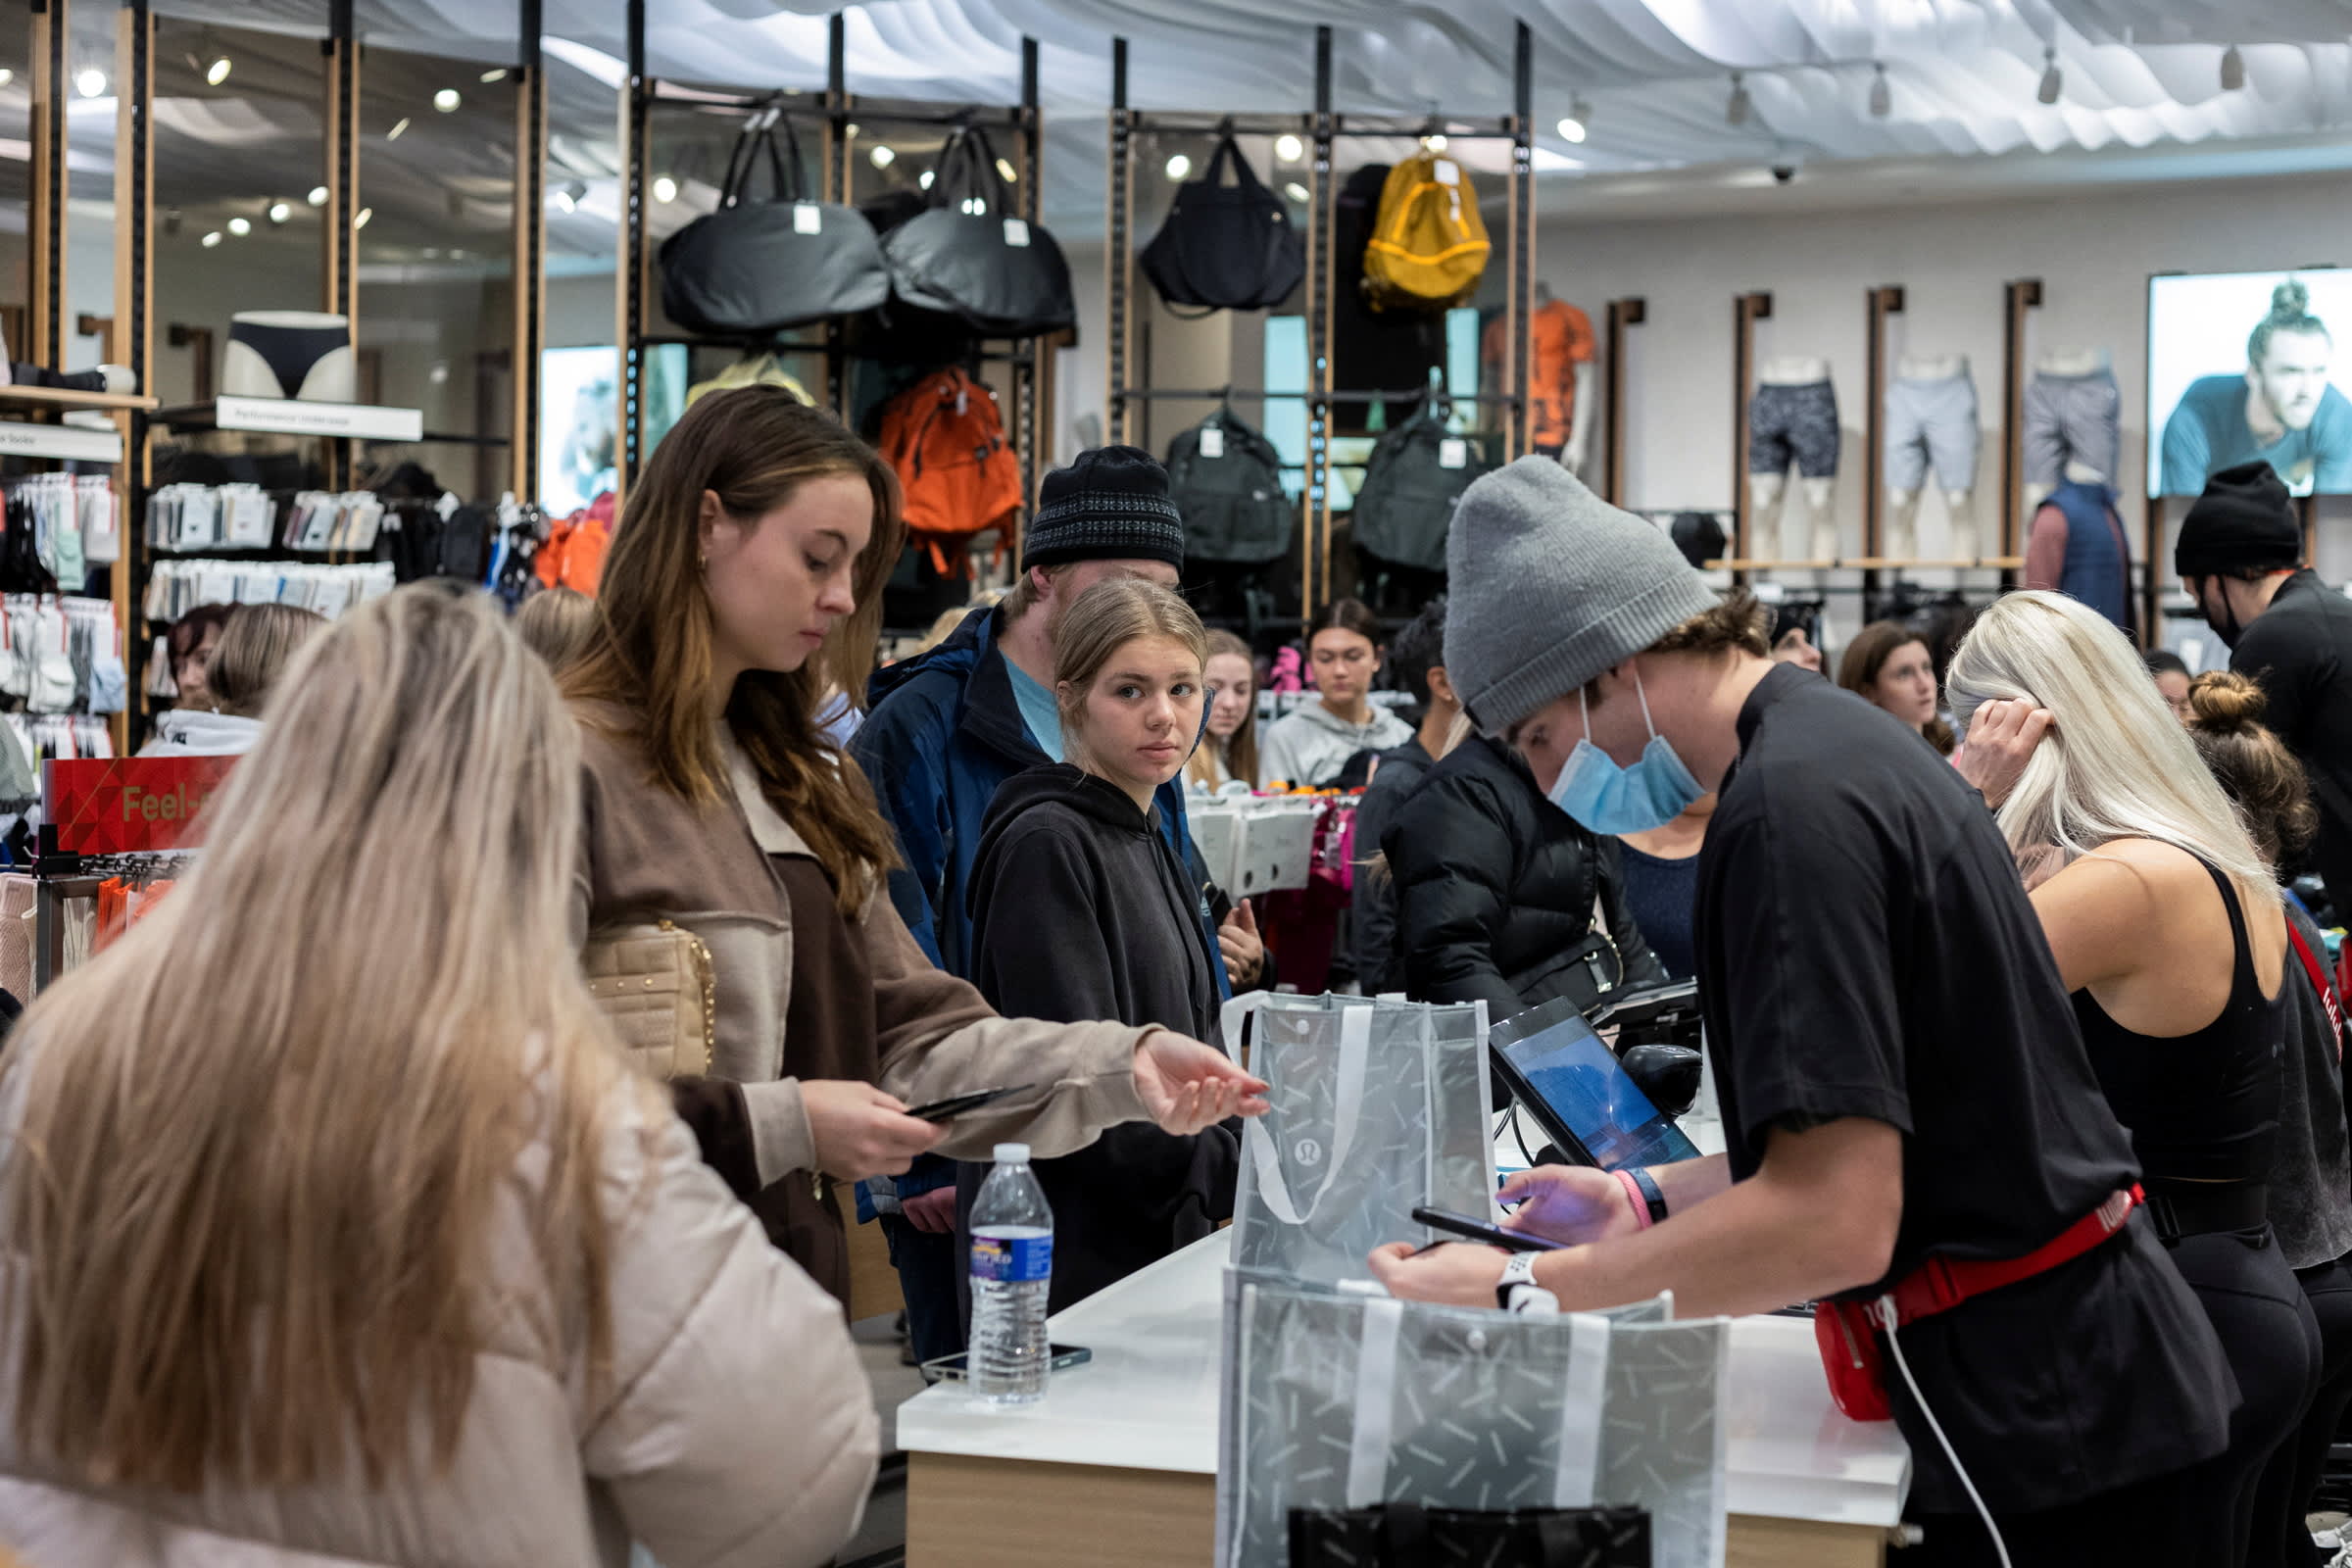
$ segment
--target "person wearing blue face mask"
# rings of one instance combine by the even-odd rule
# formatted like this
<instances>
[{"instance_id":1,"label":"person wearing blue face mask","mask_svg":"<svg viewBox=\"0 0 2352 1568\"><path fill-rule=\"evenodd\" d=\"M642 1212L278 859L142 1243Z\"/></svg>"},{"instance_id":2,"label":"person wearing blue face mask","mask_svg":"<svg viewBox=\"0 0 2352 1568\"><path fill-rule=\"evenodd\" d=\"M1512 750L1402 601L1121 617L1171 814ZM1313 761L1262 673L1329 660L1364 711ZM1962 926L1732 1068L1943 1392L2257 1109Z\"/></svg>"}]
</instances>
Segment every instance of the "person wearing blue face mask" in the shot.
<instances>
[{"instance_id":1,"label":"person wearing blue face mask","mask_svg":"<svg viewBox=\"0 0 2352 1568\"><path fill-rule=\"evenodd\" d=\"M2216 1470L2239 1393L2215 1332L2139 1207L2139 1166L2093 1072L2057 966L1997 824L1960 775L1897 719L1767 654L1761 608L1743 593L1720 600L1654 525L1600 502L1557 465L1521 461L1469 488L1450 529L1447 667L1477 728L1510 745L1547 797L1595 834L1656 828L1709 789L1720 795L1700 858L1693 951L1728 1154L1644 1171L1541 1167L1504 1183L1513 1226L1570 1246L1519 1255L1477 1245L1381 1247L1369 1264L1393 1296L1469 1305L1581 1311L1674 1293L1677 1315L1755 1312L1814 1299L1825 1374L1848 1414L1896 1420L1915 1466L1907 1512L1925 1535L1905 1564L2062 1565L2110 1560L2124 1539L2135 1563L2227 1564L2227 1489Z\"/></svg>"}]
</instances>

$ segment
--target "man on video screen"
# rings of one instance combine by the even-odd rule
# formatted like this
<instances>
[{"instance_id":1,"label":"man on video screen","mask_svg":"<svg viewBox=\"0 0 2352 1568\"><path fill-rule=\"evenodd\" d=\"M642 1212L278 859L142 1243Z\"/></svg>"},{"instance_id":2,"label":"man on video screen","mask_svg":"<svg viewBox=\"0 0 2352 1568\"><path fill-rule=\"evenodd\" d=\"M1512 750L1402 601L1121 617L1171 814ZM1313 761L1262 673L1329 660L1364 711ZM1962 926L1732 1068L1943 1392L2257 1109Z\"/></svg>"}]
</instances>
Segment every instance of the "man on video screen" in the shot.
<instances>
[{"instance_id":1,"label":"man on video screen","mask_svg":"<svg viewBox=\"0 0 2352 1568\"><path fill-rule=\"evenodd\" d=\"M2326 325L2310 312L2306 285L2290 278L2274 291L2271 313L2254 328L2248 343L2248 368L2241 374L2207 375L2190 384L2165 425L2162 449L2162 489L2168 495L2199 495L2212 473L2250 462L2268 461L2295 493L2340 493L2352 489L2352 401L2329 383L2333 341Z\"/></svg>"}]
</instances>

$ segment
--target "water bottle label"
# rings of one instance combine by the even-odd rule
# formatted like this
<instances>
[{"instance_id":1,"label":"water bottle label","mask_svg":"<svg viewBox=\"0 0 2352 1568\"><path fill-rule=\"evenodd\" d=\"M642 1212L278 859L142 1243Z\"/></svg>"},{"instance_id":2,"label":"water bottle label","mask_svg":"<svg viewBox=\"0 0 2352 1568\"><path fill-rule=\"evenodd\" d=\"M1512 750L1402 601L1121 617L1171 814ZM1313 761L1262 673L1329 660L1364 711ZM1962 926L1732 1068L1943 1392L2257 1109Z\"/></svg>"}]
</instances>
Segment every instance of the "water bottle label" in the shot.
<instances>
[{"instance_id":1,"label":"water bottle label","mask_svg":"<svg viewBox=\"0 0 2352 1568\"><path fill-rule=\"evenodd\" d=\"M970 1277L977 1282L1002 1283L1027 1283L1048 1281L1052 1275L1053 1244L1052 1236L1029 1238L974 1238L971 1245Z\"/></svg>"}]
</instances>

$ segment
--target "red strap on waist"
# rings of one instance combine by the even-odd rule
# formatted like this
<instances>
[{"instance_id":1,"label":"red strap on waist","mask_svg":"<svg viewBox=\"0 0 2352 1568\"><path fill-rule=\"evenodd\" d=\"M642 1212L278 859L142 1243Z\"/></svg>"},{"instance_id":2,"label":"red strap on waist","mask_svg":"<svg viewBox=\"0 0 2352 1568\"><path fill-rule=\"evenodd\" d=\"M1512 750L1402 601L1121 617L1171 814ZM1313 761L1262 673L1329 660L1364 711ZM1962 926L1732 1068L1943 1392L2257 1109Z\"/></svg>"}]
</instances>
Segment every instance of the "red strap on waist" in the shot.
<instances>
[{"instance_id":1,"label":"red strap on waist","mask_svg":"<svg viewBox=\"0 0 2352 1568\"><path fill-rule=\"evenodd\" d=\"M1899 1325L1946 1311L1970 1298L2050 1270L2092 1250L2122 1229L2132 1210L2145 1202L2144 1189L2136 1185L2115 1194L2098 1208L2038 1249L2016 1258L1981 1260L1932 1257L1897 1284L1891 1293Z\"/></svg>"},{"instance_id":2,"label":"red strap on waist","mask_svg":"<svg viewBox=\"0 0 2352 1568\"><path fill-rule=\"evenodd\" d=\"M2336 995L2316 956L2310 949L2295 922L2290 918L2285 922L2288 936L2306 971L2324 1003L2333 1033L2334 1054L2341 1060L2344 1021Z\"/></svg>"}]
</instances>

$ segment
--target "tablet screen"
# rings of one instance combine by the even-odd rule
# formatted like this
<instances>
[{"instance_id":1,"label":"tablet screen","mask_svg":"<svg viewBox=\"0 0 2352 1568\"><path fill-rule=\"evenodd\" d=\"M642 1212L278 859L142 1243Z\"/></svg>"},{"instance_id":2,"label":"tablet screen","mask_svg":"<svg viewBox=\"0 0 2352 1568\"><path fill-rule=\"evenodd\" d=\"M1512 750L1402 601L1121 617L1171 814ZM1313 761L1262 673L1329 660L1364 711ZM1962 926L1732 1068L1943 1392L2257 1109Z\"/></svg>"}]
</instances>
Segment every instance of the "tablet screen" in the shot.
<instances>
[{"instance_id":1,"label":"tablet screen","mask_svg":"<svg viewBox=\"0 0 2352 1568\"><path fill-rule=\"evenodd\" d=\"M1522 1038L1493 1047L1544 1100L1553 1116L1581 1143L1600 1168L1668 1163L1700 1157L1696 1147L1640 1089L1600 1038L1581 1016L1570 1014Z\"/></svg>"}]
</instances>

